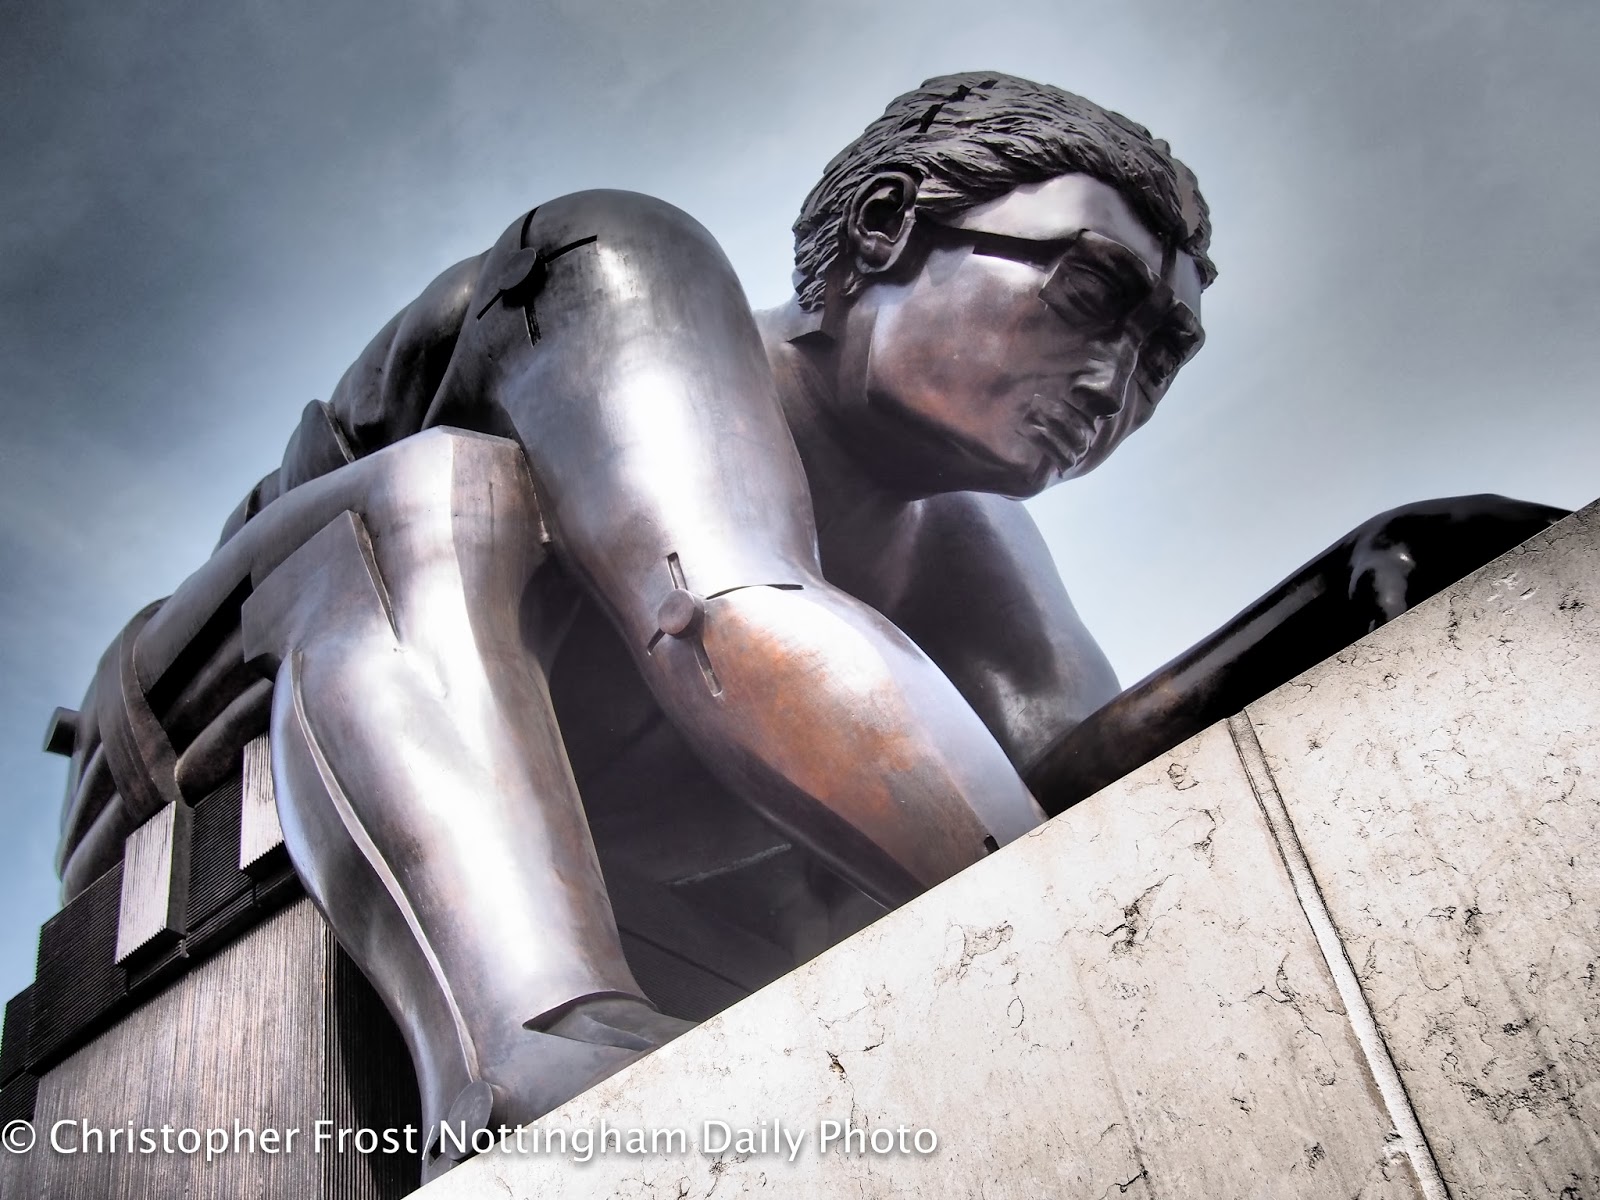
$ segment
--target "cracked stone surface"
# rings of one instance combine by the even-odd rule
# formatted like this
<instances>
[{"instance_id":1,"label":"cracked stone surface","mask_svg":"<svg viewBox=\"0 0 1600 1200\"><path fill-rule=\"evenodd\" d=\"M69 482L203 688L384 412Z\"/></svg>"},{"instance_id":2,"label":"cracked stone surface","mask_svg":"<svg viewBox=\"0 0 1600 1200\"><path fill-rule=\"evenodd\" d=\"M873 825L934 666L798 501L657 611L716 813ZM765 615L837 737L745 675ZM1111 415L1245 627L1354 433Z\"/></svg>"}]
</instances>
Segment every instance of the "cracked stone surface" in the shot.
<instances>
[{"instance_id":1,"label":"cracked stone surface","mask_svg":"<svg viewBox=\"0 0 1600 1200\"><path fill-rule=\"evenodd\" d=\"M1300 909L1226 729L1217 726L570 1103L540 1123L544 1128L686 1129L687 1153L608 1154L580 1166L563 1153L494 1151L466 1163L422 1191L425 1200L550 1196L730 1197L759 1194L866 1197L1035 1197L1389 1198L1417 1196L1409 1162L1397 1149L1330 975ZM819 1153L819 1123L828 1119L870 1130L931 1128L940 1143L932 1155ZM707 1119L756 1130L775 1121L807 1137L792 1163L785 1152L702 1154L693 1147Z\"/></svg>"},{"instance_id":2,"label":"cracked stone surface","mask_svg":"<svg viewBox=\"0 0 1600 1200\"><path fill-rule=\"evenodd\" d=\"M1600 730L1600 504L1565 521L1247 710L1340 935L1452 1196L1570 1200L1600 1196Z\"/></svg>"}]
</instances>

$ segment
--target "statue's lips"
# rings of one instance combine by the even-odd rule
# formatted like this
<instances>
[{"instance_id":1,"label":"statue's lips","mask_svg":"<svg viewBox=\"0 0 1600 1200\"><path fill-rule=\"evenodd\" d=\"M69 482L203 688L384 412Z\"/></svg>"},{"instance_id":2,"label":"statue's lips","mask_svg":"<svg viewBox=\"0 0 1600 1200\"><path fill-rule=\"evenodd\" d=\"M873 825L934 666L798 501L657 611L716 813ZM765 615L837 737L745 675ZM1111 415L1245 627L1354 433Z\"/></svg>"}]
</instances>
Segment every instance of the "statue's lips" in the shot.
<instances>
[{"instance_id":1,"label":"statue's lips","mask_svg":"<svg viewBox=\"0 0 1600 1200\"><path fill-rule=\"evenodd\" d=\"M1114 421L1121 414L1123 406L1104 395L1068 385L1053 394L1035 393L1025 426L1036 433L1061 470L1066 470L1082 462L1097 438L1103 425Z\"/></svg>"}]
</instances>

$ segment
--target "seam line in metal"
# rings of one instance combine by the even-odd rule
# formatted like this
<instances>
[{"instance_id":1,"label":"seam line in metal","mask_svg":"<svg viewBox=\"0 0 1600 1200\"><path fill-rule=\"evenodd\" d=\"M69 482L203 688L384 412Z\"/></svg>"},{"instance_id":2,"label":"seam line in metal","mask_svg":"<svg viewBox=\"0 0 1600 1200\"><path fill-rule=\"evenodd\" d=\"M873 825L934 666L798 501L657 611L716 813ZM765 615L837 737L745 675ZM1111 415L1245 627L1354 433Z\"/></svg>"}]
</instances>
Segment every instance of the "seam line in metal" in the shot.
<instances>
[{"instance_id":1,"label":"seam line in metal","mask_svg":"<svg viewBox=\"0 0 1600 1200\"><path fill-rule=\"evenodd\" d=\"M1321 891L1247 713L1241 713L1226 720L1239 759L1289 877L1292 888L1311 929L1338 992L1369 1071L1375 1081L1387 1115L1406 1152L1425 1200L1449 1200L1450 1195L1431 1149Z\"/></svg>"},{"instance_id":2,"label":"seam line in metal","mask_svg":"<svg viewBox=\"0 0 1600 1200\"><path fill-rule=\"evenodd\" d=\"M296 650L291 661L289 680L294 714L307 749L338 817L360 852L385 888L417 943L451 1016L469 1075L475 1077L479 1069L476 1046L432 944L388 863L355 814L348 798L325 756L305 711L300 684L299 654Z\"/></svg>"}]
</instances>

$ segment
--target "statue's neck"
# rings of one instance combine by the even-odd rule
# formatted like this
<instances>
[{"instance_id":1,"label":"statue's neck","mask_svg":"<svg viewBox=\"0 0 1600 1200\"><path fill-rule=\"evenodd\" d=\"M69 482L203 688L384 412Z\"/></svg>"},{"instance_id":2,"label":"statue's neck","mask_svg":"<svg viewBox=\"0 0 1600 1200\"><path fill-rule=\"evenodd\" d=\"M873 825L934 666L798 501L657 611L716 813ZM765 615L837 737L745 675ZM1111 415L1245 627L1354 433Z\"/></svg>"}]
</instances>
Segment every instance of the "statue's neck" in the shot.
<instances>
[{"instance_id":1,"label":"statue's neck","mask_svg":"<svg viewBox=\"0 0 1600 1200\"><path fill-rule=\"evenodd\" d=\"M793 297L787 304L755 315L778 388L779 397L809 481L819 534L826 542L829 530L863 521L892 521L907 508L907 501L890 493L866 472L847 444L849 433L837 415L845 408L837 402L840 372L834 345L821 333L817 317L801 310Z\"/></svg>"}]
</instances>

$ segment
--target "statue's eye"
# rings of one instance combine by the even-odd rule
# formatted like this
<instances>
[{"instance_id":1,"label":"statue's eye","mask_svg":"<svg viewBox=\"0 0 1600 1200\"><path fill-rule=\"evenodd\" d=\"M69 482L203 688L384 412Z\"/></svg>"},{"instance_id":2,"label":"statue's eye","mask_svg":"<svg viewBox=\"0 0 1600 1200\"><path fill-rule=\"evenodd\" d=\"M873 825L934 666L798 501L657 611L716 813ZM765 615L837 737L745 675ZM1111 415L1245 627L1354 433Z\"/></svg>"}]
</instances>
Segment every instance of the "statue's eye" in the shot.
<instances>
[{"instance_id":1,"label":"statue's eye","mask_svg":"<svg viewBox=\"0 0 1600 1200\"><path fill-rule=\"evenodd\" d=\"M1149 384L1155 387L1163 386L1169 382L1183 360L1168 338L1157 336L1141 352L1140 364L1142 373Z\"/></svg>"},{"instance_id":2,"label":"statue's eye","mask_svg":"<svg viewBox=\"0 0 1600 1200\"><path fill-rule=\"evenodd\" d=\"M1117 325L1140 300L1137 290L1118 274L1094 263L1069 261L1054 273L1041 292L1041 299L1069 323L1094 328L1108 328Z\"/></svg>"},{"instance_id":3,"label":"statue's eye","mask_svg":"<svg viewBox=\"0 0 1600 1200\"><path fill-rule=\"evenodd\" d=\"M1185 322L1170 321L1152 333L1140 352L1139 371L1146 385L1152 389L1166 386L1186 360L1195 353L1202 339L1198 331Z\"/></svg>"}]
</instances>

